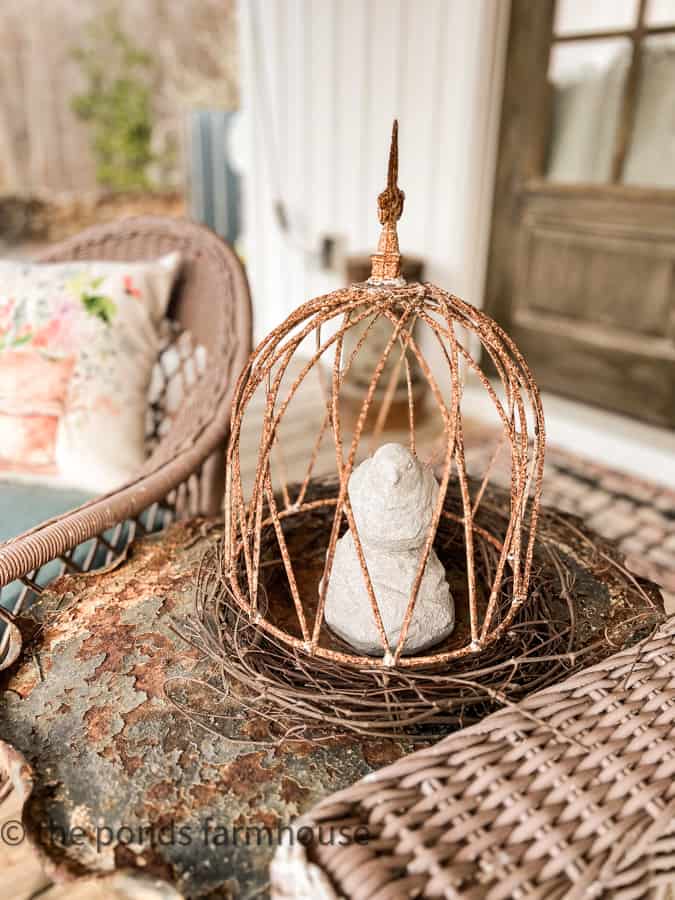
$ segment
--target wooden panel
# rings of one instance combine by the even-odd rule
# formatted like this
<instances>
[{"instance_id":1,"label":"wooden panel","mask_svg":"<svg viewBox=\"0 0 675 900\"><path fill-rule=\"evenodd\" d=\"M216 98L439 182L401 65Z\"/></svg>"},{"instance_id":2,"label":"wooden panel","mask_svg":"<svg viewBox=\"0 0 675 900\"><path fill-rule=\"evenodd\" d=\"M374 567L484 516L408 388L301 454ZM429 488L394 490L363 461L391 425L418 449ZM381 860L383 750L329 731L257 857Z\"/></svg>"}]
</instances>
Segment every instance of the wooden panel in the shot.
<instances>
[{"instance_id":1,"label":"wooden panel","mask_svg":"<svg viewBox=\"0 0 675 900\"><path fill-rule=\"evenodd\" d=\"M675 219L663 197L636 196L630 191L619 196L603 191L590 196L585 190L552 192L542 182L533 182L521 193L521 227L510 308L510 326L541 386L663 425L675 425L675 346L672 329L675 306Z\"/></svg>"},{"instance_id":2,"label":"wooden panel","mask_svg":"<svg viewBox=\"0 0 675 900\"><path fill-rule=\"evenodd\" d=\"M512 329L513 336L529 363L538 380L540 387L665 427L675 428L675 359L672 354L672 343L651 339L638 346L622 340L620 335L608 336L607 330L590 328L576 329L563 319L524 316Z\"/></svg>"},{"instance_id":3,"label":"wooden panel","mask_svg":"<svg viewBox=\"0 0 675 900\"><path fill-rule=\"evenodd\" d=\"M580 264L583 252L568 233L561 231L549 231L545 229L532 229L524 234L521 255L520 289L516 296L513 313L516 317L520 308L532 307L579 318L584 312L582 289L584 282L584 266Z\"/></svg>"},{"instance_id":4,"label":"wooden panel","mask_svg":"<svg viewBox=\"0 0 675 900\"><path fill-rule=\"evenodd\" d=\"M485 298L486 310L505 327L509 328L512 288L516 262L521 193L526 182L540 173L546 145L550 105L550 97L545 76L548 66L549 46L553 25L555 0L541 0L535 4L528 0L512 0L499 140Z\"/></svg>"},{"instance_id":5,"label":"wooden panel","mask_svg":"<svg viewBox=\"0 0 675 900\"><path fill-rule=\"evenodd\" d=\"M670 312L674 298L675 240L648 240L631 236L606 235L600 226L593 232L581 228L540 226L537 222L524 225L519 274L516 282L513 315L516 322L522 309L532 308L570 318L606 325L639 334L665 336L668 332Z\"/></svg>"}]
</instances>

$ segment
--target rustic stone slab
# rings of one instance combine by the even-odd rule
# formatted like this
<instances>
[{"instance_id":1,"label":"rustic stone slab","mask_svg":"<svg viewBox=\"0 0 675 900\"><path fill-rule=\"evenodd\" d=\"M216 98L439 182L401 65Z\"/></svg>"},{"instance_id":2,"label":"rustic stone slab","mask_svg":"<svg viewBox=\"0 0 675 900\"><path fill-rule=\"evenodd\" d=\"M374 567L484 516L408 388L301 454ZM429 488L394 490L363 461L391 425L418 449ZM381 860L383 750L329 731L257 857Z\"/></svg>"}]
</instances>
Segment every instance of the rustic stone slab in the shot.
<instances>
[{"instance_id":1,"label":"rustic stone slab","mask_svg":"<svg viewBox=\"0 0 675 900\"><path fill-rule=\"evenodd\" d=\"M407 740L368 740L349 735L316 742L288 739L269 742L267 721L233 701L218 713L236 716L230 721L203 721L231 734L229 739L205 730L174 708L164 696L165 680L178 676L204 677L207 673L196 652L175 631L192 610L195 574L205 549L221 536L212 523L194 522L137 543L125 564L106 574L61 578L44 597L44 626L24 655L24 661L6 680L0 715L0 736L22 752L35 771L35 786L25 814L29 832L63 877L130 867L172 883L186 896L243 896L265 887L268 864L282 828L328 793L347 785L413 749ZM200 687L174 682L171 694L183 699ZM198 700L201 707L210 702L208 692Z\"/></svg>"},{"instance_id":2,"label":"rustic stone slab","mask_svg":"<svg viewBox=\"0 0 675 900\"><path fill-rule=\"evenodd\" d=\"M173 885L185 897L265 896L268 864L284 826L325 796L348 785L414 749L407 739L371 739L356 735L326 736L311 741L291 734L276 740L264 715L252 708L235 686L227 699L218 698L206 684L214 669L178 634L193 610L196 571L206 550L221 538L218 522L199 520L138 541L123 565L104 573L62 578L44 595L36 633L13 672L5 674L0 709L0 736L23 754L33 768L34 788L23 814L30 836L61 877L76 877L128 868ZM601 579L608 566L599 557L594 572L577 572L577 584L585 597L582 621L590 642L598 639L597 623L606 622L616 635L617 617L629 623L636 614ZM190 719L166 698L214 713ZM658 593L654 591L654 622L662 615ZM572 565L573 549L566 547L564 557ZM587 600L593 594L598 598L596 610ZM641 628L649 627L642 609ZM617 648L607 644L607 656Z\"/></svg>"}]
</instances>

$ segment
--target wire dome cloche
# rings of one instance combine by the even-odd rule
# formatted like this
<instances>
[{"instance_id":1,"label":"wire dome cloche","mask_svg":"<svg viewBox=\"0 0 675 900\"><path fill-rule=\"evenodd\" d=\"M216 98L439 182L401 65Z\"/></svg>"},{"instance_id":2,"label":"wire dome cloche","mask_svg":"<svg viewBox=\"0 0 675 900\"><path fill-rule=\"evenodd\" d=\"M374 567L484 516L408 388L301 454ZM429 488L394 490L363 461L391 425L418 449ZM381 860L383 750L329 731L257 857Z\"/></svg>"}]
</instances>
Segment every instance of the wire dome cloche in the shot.
<instances>
[{"instance_id":1,"label":"wire dome cloche","mask_svg":"<svg viewBox=\"0 0 675 900\"><path fill-rule=\"evenodd\" d=\"M387 185L377 200L382 232L368 281L311 300L300 307L258 345L239 381L234 398L226 480L225 529L220 566L242 618L299 659L325 660L340 668L400 670L446 666L453 660L481 653L507 631L528 597L544 461L544 420L538 390L526 363L510 337L484 312L433 284L407 283L402 279L397 229L405 198L397 183L397 126L394 122ZM377 459L379 454L403 460L430 489L424 495L428 511L415 545L414 570L406 582L406 596L397 605L398 622L383 607L383 575L372 562L373 535L365 532L370 506L354 489L359 459ZM506 518L498 523L483 508L494 469L491 462L477 479L468 477L464 450L463 383L468 372L474 373L493 407L499 432L493 457L510 458L510 487ZM304 477L293 485L286 482L283 449L283 424L303 385L311 376L321 382L325 404L317 433L307 434ZM347 640L327 614L341 543L346 533L360 583L347 582L346 602L361 604L353 612L375 636L376 645L365 652L360 642ZM454 606L451 625L432 642L411 653L409 645L432 561L447 583L445 592ZM353 429L348 434L341 419L340 395L351 369L376 324L381 337L383 321L388 335L380 350ZM418 454L418 412L412 385L413 366L426 383L442 431L441 452L433 470ZM384 511L383 530L402 531L419 516L422 494L411 491L408 508L386 504L387 486L379 476L367 488ZM396 384L405 381L409 393L405 445L389 450L381 436ZM259 430L259 449L252 486L244 488L241 435L245 424ZM332 444L333 477L314 475L319 452ZM497 377L491 381L478 362L477 345L491 362ZM432 353L441 360L442 378L431 364ZM375 428L367 435L365 425L375 415ZM356 328L357 339L347 340L348 333Z\"/></svg>"}]
</instances>

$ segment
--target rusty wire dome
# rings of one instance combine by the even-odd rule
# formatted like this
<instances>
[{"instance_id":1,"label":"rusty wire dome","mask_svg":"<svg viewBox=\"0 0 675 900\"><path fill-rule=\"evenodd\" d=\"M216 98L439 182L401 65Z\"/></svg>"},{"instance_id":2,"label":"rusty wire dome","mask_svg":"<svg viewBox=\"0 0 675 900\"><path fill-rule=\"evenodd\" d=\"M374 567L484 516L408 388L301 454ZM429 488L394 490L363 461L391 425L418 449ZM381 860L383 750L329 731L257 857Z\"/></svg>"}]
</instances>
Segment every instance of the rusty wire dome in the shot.
<instances>
[{"instance_id":1,"label":"rusty wire dome","mask_svg":"<svg viewBox=\"0 0 675 900\"><path fill-rule=\"evenodd\" d=\"M422 668L481 653L507 630L528 596L544 460L544 425L539 393L528 367L513 342L491 318L468 303L431 284L406 284L401 278L396 223L402 212L403 194L397 187L397 143L394 125L387 189L378 197L382 233L370 280L306 302L260 343L240 379L233 404L231 437L227 463L225 533L221 565L234 599L250 622L295 652L353 668ZM442 427L442 459L434 470L441 487L396 646L389 646L349 498L348 482L357 461L378 446L397 383L405 378L408 398L407 444L414 455L417 450L413 368L426 383ZM323 615L337 541L347 528L351 531L373 617L382 645L382 656L362 656L330 631ZM416 655L404 655L403 648L426 564L433 546L445 569L455 603L456 628L442 643ZM463 378L473 371L491 401L500 427L492 461L478 479L467 477L463 427ZM317 434L308 434L305 478L293 485L286 483L283 448L283 421L306 379L318 376L324 392L325 408ZM340 396L351 369L377 327L380 338L384 322L386 335L361 401L353 434L347 436L342 422ZM244 490L240 438L253 398L262 392L265 410L259 427L259 453L252 488ZM487 510L494 459L510 456L510 498L505 518ZM318 452L329 441L334 445L334 478L315 477ZM471 350L477 343L492 362L500 382L493 386ZM377 397L376 422L370 435L363 429ZM435 376L429 361L433 352L442 361L443 377Z\"/></svg>"}]
</instances>

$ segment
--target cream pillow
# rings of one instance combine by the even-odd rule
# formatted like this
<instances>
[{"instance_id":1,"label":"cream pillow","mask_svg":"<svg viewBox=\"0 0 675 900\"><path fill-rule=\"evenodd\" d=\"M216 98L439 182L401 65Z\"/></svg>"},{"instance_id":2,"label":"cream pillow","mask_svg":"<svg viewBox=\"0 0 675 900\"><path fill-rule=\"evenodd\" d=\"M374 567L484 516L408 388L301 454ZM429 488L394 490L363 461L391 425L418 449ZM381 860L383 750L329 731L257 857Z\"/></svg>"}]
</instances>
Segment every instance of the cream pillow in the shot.
<instances>
[{"instance_id":1,"label":"cream pillow","mask_svg":"<svg viewBox=\"0 0 675 900\"><path fill-rule=\"evenodd\" d=\"M100 492L114 489L137 472L145 457L145 420L148 391L154 366L160 350L160 331L180 263L179 254L173 253L151 262L93 262L41 263L0 262L0 478L30 479Z\"/></svg>"}]
</instances>

